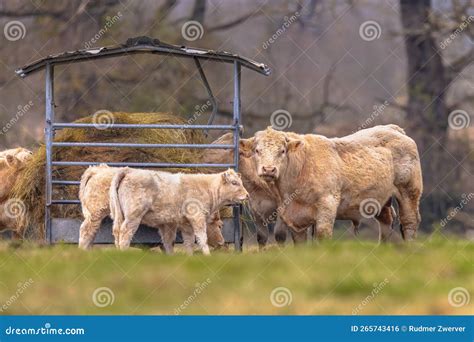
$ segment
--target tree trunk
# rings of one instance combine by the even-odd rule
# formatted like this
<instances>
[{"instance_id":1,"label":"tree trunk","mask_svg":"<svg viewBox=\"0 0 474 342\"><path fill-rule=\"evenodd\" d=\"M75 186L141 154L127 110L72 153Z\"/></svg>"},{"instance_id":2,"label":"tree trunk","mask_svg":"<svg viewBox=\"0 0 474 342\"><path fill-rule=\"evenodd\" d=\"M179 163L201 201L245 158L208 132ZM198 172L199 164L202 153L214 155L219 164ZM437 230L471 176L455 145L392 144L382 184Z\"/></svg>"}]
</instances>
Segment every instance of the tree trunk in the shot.
<instances>
[{"instance_id":1,"label":"tree trunk","mask_svg":"<svg viewBox=\"0 0 474 342\"><path fill-rule=\"evenodd\" d=\"M436 187L441 183L446 183L446 177L450 170L447 153L442 146L446 146L447 139L448 117L445 95L449 82L440 54L437 53L438 47L430 32L428 18L431 7L431 0L400 0L401 18L404 33L407 63L407 90L408 94L407 113L408 134L416 140L420 152L424 183L424 194L429 196L422 200L422 213L425 223L432 222L443 215L439 209L441 202L446 201L445 194Z\"/></svg>"},{"instance_id":2,"label":"tree trunk","mask_svg":"<svg viewBox=\"0 0 474 342\"><path fill-rule=\"evenodd\" d=\"M204 21L206 9L206 0L195 0L192 16L191 14L191 20L193 20L203 23Z\"/></svg>"}]
</instances>

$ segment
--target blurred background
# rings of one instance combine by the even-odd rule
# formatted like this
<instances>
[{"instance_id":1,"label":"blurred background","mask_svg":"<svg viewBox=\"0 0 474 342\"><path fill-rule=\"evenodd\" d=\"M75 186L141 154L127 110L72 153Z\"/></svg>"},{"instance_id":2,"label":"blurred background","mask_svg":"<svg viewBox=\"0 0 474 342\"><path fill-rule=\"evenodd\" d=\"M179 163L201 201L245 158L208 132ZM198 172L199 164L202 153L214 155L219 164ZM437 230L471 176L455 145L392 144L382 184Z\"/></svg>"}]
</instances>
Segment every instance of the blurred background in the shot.
<instances>
[{"instance_id":1,"label":"blurred background","mask_svg":"<svg viewBox=\"0 0 474 342\"><path fill-rule=\"evenodd\" d=\"M50 54L123 43L130 37L149 36L168 43L232 52L268 64L273 73L268 77L243 69L242 110L245 137L269 126L271 114L281 110L289 113L286 130L302 133L319 133L330 137L346 135L374 125L392 123L400 125L416 140L421 154L424 177L424 193L421 204L422 230L426 232L437 230L474 239L474 128L472 122L474 107L474 6L473 0L300 0L296 1L214 0L80 0L73 1L51 0L3 0L0 5L0 145L2 149L20 146L33 148L42 142L44 123L44 73L37 73L23 80L15 75L15 69ZM192 61L148 55L133 56L61 66L56 69L56 121L68 122L101 110L139 112L168 111L187 118L198 117L198 123L206 122L212 109L206 105L208 98ZM204 68L218 102L217 123L230 123L232 112L232 66L204 62Z\"/></svg>"}]
</instances>

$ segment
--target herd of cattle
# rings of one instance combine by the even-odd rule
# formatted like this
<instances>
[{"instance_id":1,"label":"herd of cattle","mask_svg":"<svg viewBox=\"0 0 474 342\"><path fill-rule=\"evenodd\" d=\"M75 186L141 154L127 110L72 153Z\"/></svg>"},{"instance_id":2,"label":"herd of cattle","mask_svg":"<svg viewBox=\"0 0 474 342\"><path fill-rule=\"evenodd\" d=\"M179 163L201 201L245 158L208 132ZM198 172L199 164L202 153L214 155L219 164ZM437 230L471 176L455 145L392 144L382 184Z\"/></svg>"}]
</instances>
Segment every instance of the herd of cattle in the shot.
<instances>
[{"instance_id":1,"label":"herd of cattle","mask_svg":"<svg viewBox=\"0 0 474 342\"><path fill-rule=\"evenodd\" d=\"M419 203L422 192L422 178L420 160L416 143L397 125L384 125L365 129L341 138L329 138L313 134L303 135L275 130L270 127L247 139L240 139L239 173L229 170L214 174L187 174L127 168L116 168L103 165L89 167L82 176L79 193L84 219L80 229L79 247L86 249L91 246L103 219L109 215L114 221L113 230L116 248L127 249L140 223L159 229L165 252L172 253L177 230L181 231L186 251L192 255L195 238L203 254L209 254L209 246L218 247L224 244L219 213L223 206L248 200L257 228L257 239L260 246L265 246L269 235L268 224L275 223L275 239L283 243L288 230L295 243L306 241L308 228L314 226L317 239L331 238L336 219L351 220L356 233L362 217L373 217L379 222L381 239L386 240L392 233L395 210L392 206L392 198L397 199L402 238L406 240L414 239L420 220ZM32 152L20 148L0 153L0 175L4 184L0 188L0 206L4 206L9 190L22 164L27 162ZM233 163L233 150L207 149L203 153L204 163ZM215 140L212 144L230 144L234 140L231 132ZM1 209L0 225L9 227L12 223Z\"/></svg>"}]
</instances>

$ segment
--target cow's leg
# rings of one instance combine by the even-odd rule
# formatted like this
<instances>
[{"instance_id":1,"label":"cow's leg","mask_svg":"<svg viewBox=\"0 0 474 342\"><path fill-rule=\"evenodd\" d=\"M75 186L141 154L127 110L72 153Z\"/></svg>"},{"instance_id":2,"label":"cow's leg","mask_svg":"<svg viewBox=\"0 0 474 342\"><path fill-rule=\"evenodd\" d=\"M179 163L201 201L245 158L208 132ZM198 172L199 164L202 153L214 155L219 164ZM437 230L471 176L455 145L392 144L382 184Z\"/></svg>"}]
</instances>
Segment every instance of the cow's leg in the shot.
<instances>
[{"instance_id":1,"label":"cow's leg","mask_svg":"<svg viewBox=\"0 0 474 342\"><path fill-rule=\"evenodd\" d=\"M325 196L318 201L317 206L317 215L315 220L316 226L316 235L318 240L323 240L332 238L334 225L338 206L339 202L334 196Z\"/></svg>"},{"instance_id":2,"label":"cow's leg","mask_svg":"<svg viewBox=\"0 0 474 342\"><path fill-rule=\"evenodd\" d=\"M188 255L193 255L193 248L195 240L195 236L193 231L191 227L183 227L181 230L182 237L183 239L183 243L185 250Z\"/></svg>"},{"instance_id":3,"label":"cow's leg","mask_svg":"<svg viewBox=\"0 0 474 342\"><path fill-rule=\"evenodd\" d=\"M393 209L391 205L391 198L381 210L379 214L375 217L378 222L380 230L379 231L379 242L385 242L389 239L393 232L392 228L393 220L394 220L393 213Z\"/></svg>"},{"instance_id":4,"label":"cow's leg","mask_svg":"<svg viewBox=\"0 0 474 342\"><path fill-rule=\"evenodd\" d=\"M171 225L169 226L160 226L159 229L160 234L162 242L162 243L165 253L170 255L173 254L173 245L176 238L177 226L175 225Z\"/></svg>"},{"instance_id":5,"label":"cow's leg","mask_svg":"<svg viewBox=\"0 0 474 342\"><path fill-rule=\"evenodd\" d=\"M288 228L284 222L278 217L276 222L275 225L274 231L275 233L275 238L276 242L280 245L284 245L285 242L287 237Z\"/></svg>"},{"instance_id":6,"label":"cow's leg","mask_svg":"<svg viewBox=\"0 0 474 342\"><path fill-rule=\"evenodd\" d=\"M402 236L405 241L410 241L416 238L417 230L421 220L421 217L419 211L419 203L421 195L421 191L417 189L400 189L400 196L397 196L397 200L399 205L400 225Z\"/></svg>"},{"instance_id":7,"label":"cow's leg","mask_svg":"<svg viewBox=\"0 0 474 342\"><path fill-rule=\"evenodd\" d=\"M294 245L298 245L302 244L307 241L308 228L301 231L297 231L293 229L290 229L290 231Z\"/></svg>"},{"instance_id":8,"label":"cow's leg","mask_svg":"<svg viewBox=\"0 0 474 342\"><path fill-rule=\"evenodd\" d=\"M207 229L206 218L203 216L198 216L196 215L195 217L189 218L189 220L193 229L198 244L204 255L210 255L210 252L209 247L207 243Z\"/></svg>"},{"instance_id":9,"label":"cow's leg","mask_svg":"<svg viewBox=\"0 0 474 342\"><path fill-rule=\"evenodd\" d=\"M257 213L255 216L255 223L257 231L257 239L258 245L260 249L266 246L268 239L269 233L268 222L264 222L264 221Z\"/></svg>"},{"instance_id":10,"label":"cow's leg","mask_svg":"<svg viewBox=\"0 0 474 342\"><path fill-rule=\"evenodd\" d=\"M84 249L84 250L89 249L94 240L97 233L100 227L102 220L102 218L93 217L89 214L84 214L85 218L80 227L79 248Z\"/></svg>"}]
</instances>

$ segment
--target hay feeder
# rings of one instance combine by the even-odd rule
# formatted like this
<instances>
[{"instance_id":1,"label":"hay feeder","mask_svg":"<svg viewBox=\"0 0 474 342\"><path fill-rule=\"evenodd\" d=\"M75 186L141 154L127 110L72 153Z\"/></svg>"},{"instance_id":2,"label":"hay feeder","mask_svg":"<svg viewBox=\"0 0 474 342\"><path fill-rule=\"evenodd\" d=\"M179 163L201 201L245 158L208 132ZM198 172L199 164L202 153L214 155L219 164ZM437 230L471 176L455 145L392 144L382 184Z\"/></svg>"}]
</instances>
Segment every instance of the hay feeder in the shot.
<instances>
[{"instance_id":1,"label":"hay feeder","mask_svg":"<svg viewBox=\"0 0 474 342\"><path fill-rule=\"evenodd\" d=\"M126 166L144 168L233 168L238 172L239 140L241 132L241 66L265 75L270 75L270 69L265 65L234 54L167 44L148 37L129 38L125 44L87 49L47 56L15 71L22 79L37 71L45 69L45 148L46 154L45 177L45 239L48 244L60 242L71 243L78 243L80 220L72 218L55 218L52 214L52 206L80 205L79 199L67 199L53 198L53 186L78 186L79 179L53 179L53 167L83 167L100 163L89 161L69 161L54 160L53 148L62 148L138 148L203 149L213 148L234 150L234 163L224 164L150 162L111 162L106 164L113 166ZM148 144L128 142L123 143L109 142L68 142L54 140L55 132L62 129L102 129L95 123L85 122L63 123L55 121L54 108L54 65L75 63L104 58L109 58L142 53L193 59L213 107L209 120L206 125L183 124L144 124L112 123L110 129L180 129L233 131L234 135L233 145L192 144ZM213 119L217 111L217 103L200 62L207 61L232 64L233 68L234 97L233 102L233 120L231 125L214 125ZM240 251L242 247L241 206L236 204L233 208L233 218L224 223L224 236L227 243L234 243L235 249ZM134 239L133 243L154 244L161 242L156 230L141 226ZM97 235L95 243L114 243L109 222L105 223Z\"/></svg>"}]
</instances>

